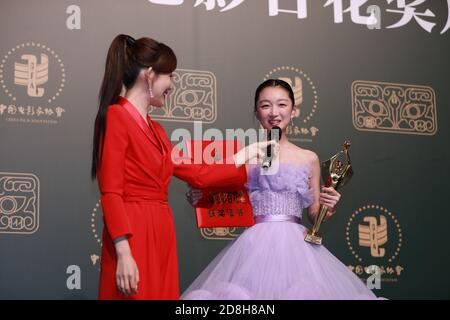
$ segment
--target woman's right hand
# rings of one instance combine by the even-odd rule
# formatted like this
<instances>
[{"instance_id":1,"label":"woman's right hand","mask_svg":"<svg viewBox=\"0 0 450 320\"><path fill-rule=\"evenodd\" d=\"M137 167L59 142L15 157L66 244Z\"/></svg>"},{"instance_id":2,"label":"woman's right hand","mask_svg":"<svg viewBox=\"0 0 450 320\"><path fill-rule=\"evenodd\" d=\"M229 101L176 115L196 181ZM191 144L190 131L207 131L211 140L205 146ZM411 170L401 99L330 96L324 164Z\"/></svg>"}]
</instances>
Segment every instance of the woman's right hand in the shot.
<instances>
[{"instance_id":1,"label":"woman's right hand","mask_svg":"<svg viewBox=\"0 0 450 320\"><path fill-rule=\"evenodd\" d=\"M279 151L279 144L275 140L266 141L258 142L251 144L237 152L234 156L234 161L237 167L239 167L253 159L258 158L262 159L266 156L267 148L270 144L272 147L272 154L274 159Z\"/></svg>"},{"instance_id":2,"label":"woman's right hand","mask_svg":"<svg viewBox=\"0 0 450 320\"><path fill-rule=\"evenodd\" d=\"M126 238L119 241L115 242L115 246L117 255L116 280L117 289L126 296L129 296L133 294L137 294L138 290L139 276L139 271L136 263L131 253L130 247L127 239Z\"/></svg>"}]
</instances>

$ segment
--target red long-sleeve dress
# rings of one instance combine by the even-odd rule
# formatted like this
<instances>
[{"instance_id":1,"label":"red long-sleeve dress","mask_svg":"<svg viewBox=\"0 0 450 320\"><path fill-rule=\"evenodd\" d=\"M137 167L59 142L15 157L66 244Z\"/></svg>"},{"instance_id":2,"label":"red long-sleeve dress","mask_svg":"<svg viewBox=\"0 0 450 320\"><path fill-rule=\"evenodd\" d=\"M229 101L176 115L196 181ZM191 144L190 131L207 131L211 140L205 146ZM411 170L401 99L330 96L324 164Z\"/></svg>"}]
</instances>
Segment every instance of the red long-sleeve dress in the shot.
<instances>
[{"instance_id":1,"label":"red long-sleeve dress","mask_svg":"<svg viewBox=\"0 0 450 320\"><path fill-rule=\"evenodd\" d=\"M103 153L98 172L98 178L104 221L99 292L99 299L179 299L178 264L177 260L175 230L172 212L167 201L168 187L172 174L198 188L214 186L242 186L246 180L245 166L238 168L233 164L221 164L208 166L173 163L171 155L172 146L163 128L148 117L148 125L128 100L120 97L117 104L108 107ZM113 240L122 236L128 236L131 252L137 264L140 278L137 294L127 297L118 291L115 278L117 261Z\"/></svg>"}]
</instances>

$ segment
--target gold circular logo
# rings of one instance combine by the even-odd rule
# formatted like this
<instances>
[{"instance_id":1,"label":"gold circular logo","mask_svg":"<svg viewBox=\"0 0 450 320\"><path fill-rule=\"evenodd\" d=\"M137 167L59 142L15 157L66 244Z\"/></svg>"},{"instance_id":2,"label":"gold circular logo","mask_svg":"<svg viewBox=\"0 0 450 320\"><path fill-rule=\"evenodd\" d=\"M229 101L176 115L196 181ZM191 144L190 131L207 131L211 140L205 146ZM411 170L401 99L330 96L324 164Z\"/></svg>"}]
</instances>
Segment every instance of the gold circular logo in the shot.
<instances>
[{"instance_id":1,"label":"gold circular logo","mask_svg":"<svg viewBox=\"0 0 450 320\"><path fill-rule=\"evenodd\" d=\"M59 55L51 48L41 43L27 42L18 45L9 50L2 58L0 65L0 85L5 94L16 104L19 96L21 103L27 104L31 104L39 98L46 99L49 104L58 98L62 92L65 85L66 77L64 65Z\"/></svg>"},{"instance_id":2,"label":"gold circular logo","mask_svg":"<svg viewBox=\"0 0 450 320\"><path fill-rule=\"evenodd\" d=\"M386 261L390 263L398 257L403 241L403 236L400 224L396 216L387 209L379 205L373 205L364 206L356 210L350 217L346 227L346 239L348 247L353 256L357 259L359 263L365 263L378 265L381 262Z\"/></svg>"}]
</instances>

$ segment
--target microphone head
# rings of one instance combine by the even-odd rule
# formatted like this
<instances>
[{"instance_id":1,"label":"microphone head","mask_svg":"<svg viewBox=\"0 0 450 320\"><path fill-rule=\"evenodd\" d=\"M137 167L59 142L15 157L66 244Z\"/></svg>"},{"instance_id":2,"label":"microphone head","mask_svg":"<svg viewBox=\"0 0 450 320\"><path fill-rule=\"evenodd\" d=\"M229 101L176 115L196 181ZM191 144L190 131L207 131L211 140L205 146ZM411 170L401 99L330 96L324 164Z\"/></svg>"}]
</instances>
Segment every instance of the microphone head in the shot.
<instances>
[{"instance_id":1,"label":"microphone head","mask_svg":"<svg viewBox=\"0 0 450 320\"><path fill-rule=\"evenodd\" d=\"M281 139L282 135L282 131L280 127L278 126L273 126L269 132L268 135L268 140L270 140L274 138L273 136L277 133L278 133L278 142Z\"/></svg>"},{"instance_id":2,"label":"microphone head","mask_svg":"<svg viewBox=\"0 0 450 320\"><path fill-rule=\"evenodd\" d=\"M272 149L270 144L267 148L266 152L266 156L264 160L263 159L262 167L264 170L268 170L271 165L272 161ZM273 126L268 132L268 137L267 135L268 140L272 140L273 136L277 134L278 136L278 141L280 140L282 135L282 131L280 127L276 126Z\"/></svg>"}]
</instances>

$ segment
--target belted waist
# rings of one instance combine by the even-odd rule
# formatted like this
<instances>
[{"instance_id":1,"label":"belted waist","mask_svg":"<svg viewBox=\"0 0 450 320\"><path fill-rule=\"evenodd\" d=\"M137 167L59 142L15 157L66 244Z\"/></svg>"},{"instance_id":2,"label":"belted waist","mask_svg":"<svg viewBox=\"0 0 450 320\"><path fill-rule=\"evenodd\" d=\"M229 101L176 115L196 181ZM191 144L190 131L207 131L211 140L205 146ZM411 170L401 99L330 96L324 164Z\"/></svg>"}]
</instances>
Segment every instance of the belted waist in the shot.
<instances>
[{"instance_id":1,"label":"belted waist","mask_svg":"<svg viewBox=\"0 0 450 320\"><path fill-rule=\"evenodd\" d=\"M147 203L145 202L152 203L157 203L165 205L168 205L168 202L167 195L157 194L148 194L144 195L125 195L123 198L124 202L142 202Z\"/></svg>"},{"instance_id":2,"label":"belted waist","mask_svg":"<svg viewBox=\"0 0 450 320\"><path fill-rule=\"evenodd\" d=\"M254 221L255 219L255 224L259 223L272 222L291 222L300 224L302 220L298 217L293 215L257 215L259 216L255 216Z\"/></svg>"}]
</instances>

